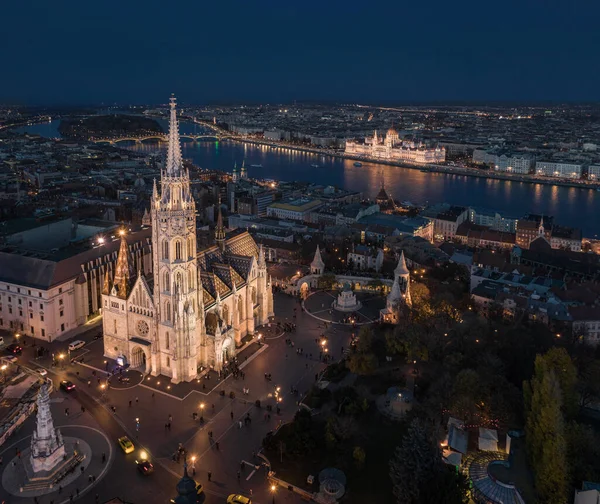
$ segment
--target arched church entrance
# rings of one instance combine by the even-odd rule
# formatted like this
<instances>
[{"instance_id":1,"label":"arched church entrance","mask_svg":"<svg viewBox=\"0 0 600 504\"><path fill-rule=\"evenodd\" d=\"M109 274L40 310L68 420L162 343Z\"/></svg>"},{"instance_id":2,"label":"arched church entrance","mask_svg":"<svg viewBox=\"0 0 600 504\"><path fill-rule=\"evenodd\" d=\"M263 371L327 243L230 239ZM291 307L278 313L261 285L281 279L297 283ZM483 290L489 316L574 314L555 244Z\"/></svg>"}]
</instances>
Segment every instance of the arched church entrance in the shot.
<instances>
[{"instance_id":1,"label":"arched church entrance","mask_svg":"<svg viewBox=\"0 0 600 504\"><path fill-rule=\"evenodd\" d=\"M146 355L144 351L140 346L133 347L131 358L131 368L142 368L145 373L146 367L147 364L146 359Z\"/></svg>"},{"instance_id":2,"label":"arched church entrance","mask_svg":"<svg viewBox=\"0 0 600 504\"><path fill-rule=\"evenodd\" d=\"M234 356L234 351L231 338L226 338L223 342L222 346L223 360L223 364L227 364Z\"/></svg>"}]
</instances>

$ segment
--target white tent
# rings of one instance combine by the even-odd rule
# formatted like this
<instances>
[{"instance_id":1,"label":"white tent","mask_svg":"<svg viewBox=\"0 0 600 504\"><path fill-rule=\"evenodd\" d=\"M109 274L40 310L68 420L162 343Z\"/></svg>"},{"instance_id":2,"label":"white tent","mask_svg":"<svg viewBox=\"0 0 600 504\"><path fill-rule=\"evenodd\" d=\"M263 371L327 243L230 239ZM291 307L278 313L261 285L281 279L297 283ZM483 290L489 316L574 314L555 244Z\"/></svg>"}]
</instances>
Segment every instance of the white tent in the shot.
<instances>
[{"instance_id":1,"label":"white tent","mask_svg":"<svg viewBox=\"0 0 600 504\"><path fill-rule=\"evenodd\" d=\"M479 450L486 451L498 451L498 434L496 430L483 428L479 428L479 443L478 441Z\"/></svg>"}]
</instances>

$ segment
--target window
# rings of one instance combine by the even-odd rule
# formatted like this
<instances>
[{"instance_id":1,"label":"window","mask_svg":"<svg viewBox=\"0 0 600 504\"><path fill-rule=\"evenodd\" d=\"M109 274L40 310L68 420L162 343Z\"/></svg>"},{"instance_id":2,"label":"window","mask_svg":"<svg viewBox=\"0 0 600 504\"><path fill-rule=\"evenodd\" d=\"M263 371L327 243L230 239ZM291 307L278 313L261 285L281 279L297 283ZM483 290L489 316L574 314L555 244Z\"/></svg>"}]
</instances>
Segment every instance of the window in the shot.
<instances>
[{"instance_id":1,"label":"window","mask_svg":"<svg viewBox=\"0 0 600 504\"><path fill-rule=\"evenodd\" d=\"M170 341L169 334L168 332L166 333L165 346L166 350L169 350L170 348Z\"/></svg>"},{"instance_id":2,"label":"window","mask_svg":"<svg viewBox=\"0 0 600 504\"><path fill-rule=\"evenodd\" d=\"M180 241L176 241L175 246L175 259L177 260L181 260L182 258L182 250L181 243Z\"/></svg>"},{"instance_id":3,"label":"window","mask_svg":"<svg viewBox=\"0 0 600 504\"><path fill-rule=\"evenodd\" d=\"M40 292L39 291L38 295L41 299L42 296L42 293Z\"/></svg>"},{"instance_id":4,"label":"window","mask_svg":"<svg viewBox=\"0 0 600 504\"><path fill-rule=\"evenodd\" d=\"M166 271L163 276L163 291L168 292L170 291L170 276L168 271Z\"/></svg>"},{"instance_id":5,"label":"window","mask_svg":"<svg viewBox=\"0 0 600 504\"><path fill-rule=\"evenodd\" d=\"M166 366L169 367L170 367L170 357L167 356L166 361Z\"/></svg>"},{"instance_id":6,"label":"window","mask_svg":"<svg viewBox=\"0 0 600 504\"><path fill-rule=\"evenodd\" d=\"M32 335L35 334L35 330L33 326L31 326L31 333Z\"/></svg>"},{"instance_id":7,"label":"window","mask_svg":"<svg viewBox=\"0 0 600 504\"><path fill-rule=\"evenodd\" d=\"M10 292L11 287L10 289L10 285L7 285L7 290L9 290Z\"/></svg>"},{"instance_id":8,"label":"window","mask_svg":"<svg viewBox=\"0 0 600 504\"><path fill-rule=\"evenodd\" d=\"M188 258L194 257L193 256L193 239L191 238L189 238L187 242L188 254Z\"/></svg>"},{"instance_id":9,"label":"window","mask_svg":"<svg viewBox=\"0 0 600 504\"><path fill-rule=\"evenodd\" d=\"M42 337L45 337L45 328L44 330L42 327L41 332Z\"/></svg>"},{"instance_id":10,"label":"window","mask_svg":"<svg viewBox=\"0 0 600 504\"><path fill-rule=\"evenodd\" d=\"M33 319L33 313L31 312L29 313L30 319Z\"/></svg>"},{"instance_id":11,"label":"window","mask_svg":"<svg viewBox=\"0 0 600 504\"><path fill-rule=\"evenodd\" d=\"M24 327L23 324L24 323L20 323L20 329L22 332Z\"/></svg>"},{"instance_id":12,"label":"window","mask_svg":"<svg viewBox=\"0 0 600 504\"><path fill-rule=\"evenodd\" d=\"M20 299L18 299L18 305L21 305L22 304L22 300Z\"/></svg>"},{"instance_id":13,"label":"window","mask_svg":"<svg viewBox=\"0 0 600 504\"><path fill-rule=\"evenodd\" d=\"M40 310L43 310L43 303L40 303L40 307L39 305Z\"/></svg>"},{"instance_id":14,"label":"window","mask_svg":"<svg viewBox=\"0 0 600 504\"><path fill-rule=\"evenodd\" d=\"M114 334L117 334L117 320L115 319L114 318L113 323Z\"/></svg>"},{"instance_id":15,"label":"window","mask_svg":"<svg viewBox=\"0 0 600 504\"><path fill-rule=\"evenodd\" d=\"M0 327L3 326L3 319L0 318Z\"/></svg>"},{"instance_id":16,"label":"window","mask_svg":"<svg viewBox=\"0 0 600 504\"><path fill-rule=\"evenodd\" d=\"M64 332L65 328L64 322L62 325L61 323L61 332Z\"/></svg>"},{"instance_id":17,"label":"window","mask_svg":"<svg viewBox=\"0 0 600 504\"><path fill-rule=\"evenodd\" d=\"M23 312L20 308L19 310L19 316L22 317L23 317Z\"/></svg>"},{"instance_id":18,"label":"window","mask_svg":"<svg viewBox=\"0 0 600 504\"><path fill-rule=\"evenodd\" d=\"M20 293L21 292L19 287L18 289L17 287L17 292Z\"/></svg>"},{"instance_id":19,"label":"window","mask_svg":"<svg viewBox=\"0 0 600 504\"><path fill-rule=\"evenodd\" d=\"M63 290L61 286L59 289L59 294L61 294Z\"/></svg>"},{"instance_id":20,"label":"window","mask_svg":"<svg viewBox=\"0 0 600 504\"><path fill-rule=\"evenodd\" d=\"M28 295L32 296L31 295L31 290L28 290Z\"/></svg>"},{"instance_id":21,"label":"window","mask_svg":"<svg viewBox=\"0 0 600 504\"><path fill-rule=\"evenodd\" d=\"M165 305L165 320L167 321L171 321L171 307L170 302L167 301Z\"/></svg>"},{"instance_id":22,"label":"window","mask_svg":"<svg viewBox=\"0 0 600 504\"><path fill-rule=\"evenodd\" d=\"M162 243L162 257L164 260L168 260L169 258L169 244L167 240L164 240Z\"/></svg>"},{"instance_id":23,"label":"window","mask_svg":"<svg viewBox=\"0 0 600 504\"><path fill-rule=\"evenodd\" d=\"M29 308L30 307L34 306L32 305L32 301L29 301L28 306L29 304Z\"/></svg>"},{"instance_id":24,"label":"window","mask_svg":"<svg viewBox=\"0 0 600 504\"><path fill-rule=\"evenodd\" d=\"M8 310L10 315L11 314L14 313L12 311L12 307L9 306Z\"/></svg>"},{"instance_id":25,"label":"window","mask_svg":"<svg viewBox=\"0 0 600 504\"><path fill-rule=\"evenodd\" d=\"M10 329L13 329L13 323L11 320L10 322L9 326L10 324Z\"/></svg>"},{"instance_id":26,"label":"window","mask_svg":"<svg viewBox=\"0 0 600 504\"><path fill-rule=\"evenodd\" d=\"M8 302L10 303L12 300L11 296L8 297Z\"/></svg>"},{"instance_id":27,"label":"window","mask_svg":"<svg viewBox=\"0 0 600 504\"><path fill-rule=\"evenodd\" d=\"M62 306L63 304L63 300L61 299L59 299L59 306Z\"/></svg>"},{"instance_id":28,"label":"window","mask_svg":"<svg viewBox=\"0 0 600 504\"><path fill-rule=\"evenodd\" d=\"M64 310L60 310L59 314L61 318L62 316L63 318L64 312Z\"/></svg>"},{"instance_id":29,"label":"window","mask_svg":"<svg viewBox=\"0 0 600 504\"><path fill-rule=\"evenodd\" d=\"M44 319L44 315L42 313L40 316L40 319L43 323Z\"/></svg>"}]
</instances>

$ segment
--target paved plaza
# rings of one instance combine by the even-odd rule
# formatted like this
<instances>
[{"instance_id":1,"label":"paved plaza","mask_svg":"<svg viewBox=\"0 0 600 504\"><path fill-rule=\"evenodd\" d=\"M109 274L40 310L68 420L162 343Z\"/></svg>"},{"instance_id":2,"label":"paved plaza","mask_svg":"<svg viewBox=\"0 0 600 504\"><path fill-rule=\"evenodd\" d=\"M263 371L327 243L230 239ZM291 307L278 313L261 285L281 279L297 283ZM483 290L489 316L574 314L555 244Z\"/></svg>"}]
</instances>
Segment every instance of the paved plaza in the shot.
<instances>
[{"instance_id":1,"label":"paved plaza","mask_svg":"<svg viewBox=\"0 0 600 504\"><path fill-rule=\"evenodd\" d=\"M357 300L361 303L361 307L354 312L350 313L339 311L333 308L332 304L339 294L339 291L318 291L309 295L302 305L309 315L322 322L361 326L379 321L379 311L385 307L385 298L376 294L355 292Z\"/></svg>"},{"instance_id":2,"label":"paved plaza","mask_svg":"<svg viewBox=\"0 0 600 504\"><path fill-rule=\"evenodd\" d=\"M111 373L116 363L103 357L103 339L94 339L98 329L76 337L86 341L86 346L78 353L71 356L76 362L65 359L64 365L51 367L51 357L34 360L31 344L27 345L21 359L23 365L47 368L56 385L60 379L67 378L77 384L77 394L68 395L60 391L52 395L57 428L67 423L62 402L69 401L71 412L78 412L81 403L94 410L94 418L88 412L80 414L83 422L94 424L99 417L103 423L99 431L111 430L107 435L112 447L109 475L114 472L116 481L125 480L123 485L116 484L107 489L100 480L87 494L100 493L101 502L117 495L135 502L141 502L137 494L158 491L167 499L175 495L175 484L183 472L182 460L176 461L174 456L181 442L187 452L190 469L197 481L204 485L208 504L225 501L229 494L236 492L253 495L253 501L264 504L270 501L265 469L258 454L265 435L293 417L303 394L308 391L325 366L319 359L321 334L325 334L329 342L329 354L335 359L341 358L343 347L348 348L353 327L325 324L304 311L298 299L279 292L275 296L275 317L269 326L257 328L256 334L261 334L260 345L257 337L239 356L238 362L241 373L220 378L214 371L194 382L174 385L162 377L144 377L135 369L119 375ZM153 475L144 479L135 470L135 456L143 448L153 460L158 469ZM136 454L124 455L115 444L120 432L128 434L136 446ZM276 502L300 503L300 498L292 493L280 491ZM51 353L64 352L67 342L51 343ZM278 414L274 395L276 387L280 387L283 397ZM33 430L31 417L20 431L28 437ZM285 323L296 324L295 332L283 332ZM10 451L15 449L9 442L3 464L10 461ZM7 502L21 502L23 498L7 496ZM24 437L20 441L25 447L29 438ZM163 490L155 489L159 480ZM264 378L267 373L272 377L270 381ZM291 394L292 389L298 390L298 395Z\"/></svg>"}]
</instances>

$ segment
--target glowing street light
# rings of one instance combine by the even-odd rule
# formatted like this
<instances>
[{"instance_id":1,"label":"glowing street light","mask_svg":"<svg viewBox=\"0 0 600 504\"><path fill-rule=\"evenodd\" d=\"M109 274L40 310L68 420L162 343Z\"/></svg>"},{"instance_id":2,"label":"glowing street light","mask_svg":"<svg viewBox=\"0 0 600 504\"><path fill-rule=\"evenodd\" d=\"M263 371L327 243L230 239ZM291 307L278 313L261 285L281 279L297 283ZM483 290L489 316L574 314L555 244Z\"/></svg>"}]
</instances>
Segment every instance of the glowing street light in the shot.
<instances>
[{"instance_id":1,"label":"glowing street light","mask_svg":"<svg viewBox=\"0 0 600 504\"><path fill-rule=\"evenodd\" d=\"M273 483L270 487L270 490L272 494L272 503L275 504L275 497L276 487Z\"/></svg>"}]
</instances>

